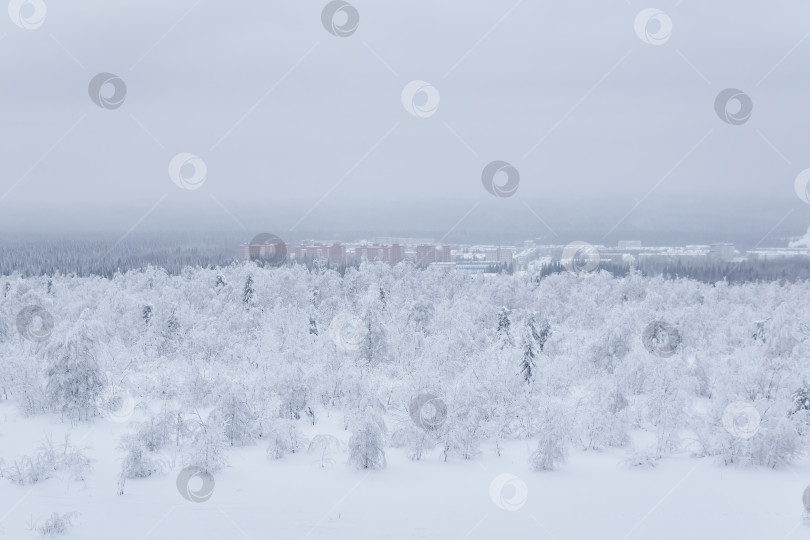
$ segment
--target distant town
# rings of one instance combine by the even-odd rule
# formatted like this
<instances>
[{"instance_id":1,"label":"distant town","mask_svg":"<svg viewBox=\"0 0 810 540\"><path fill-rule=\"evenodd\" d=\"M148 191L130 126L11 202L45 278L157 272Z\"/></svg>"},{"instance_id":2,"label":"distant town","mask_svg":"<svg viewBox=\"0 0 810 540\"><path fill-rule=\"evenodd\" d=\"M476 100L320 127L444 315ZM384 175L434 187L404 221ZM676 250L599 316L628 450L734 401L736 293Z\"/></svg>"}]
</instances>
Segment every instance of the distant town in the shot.
<instances>
[{"instance_id":1,"label":"distant town","mask_svg":"<svg viewBox=\"0 0 810 540\"><path fill-rule=\"evenodd\" d=\"M236 262L254 261L262 266L303 265L309 268L328 268L342 273L365 262L379 262L392 265L407 262L421 269L436 269L473 274L489 274L526 272L538 279L559 272L590 272L602 269L618 277L634 270L646 276L662 275L668 278L689 278L709 283L725 280L730 282L810 280L810 231L803 237L787 241L787 247L755 247L744 251L729 243L677 246L650 246L636 240L626 240L610 246L579 242L551 244L547 239L526 240L516 244L446 243L429 238L380 237L348 242L337 240L310 240L288 243L271 234L263 234L246 241L234 235L205 234L196 237L179 235L134 236L116 244L90 237L74 239L47 238L31 242L19 240L0 242L0 276L18 273L23 276L69 274L80 276L97 275L112 278L118 273L149 267L157 267L174 276L188 267L225 267Z\"/></svg>"},{"instance_id":2,"label":"distant town","mask_svg":"<svg viewBox=\"0 0 810 540\"><path fill-rule=\"evenodd\" d=\"M473 272L485 272L507 268L512 271L531 271L564 261L565 257L582 257L596 259L602 265L642 266L647 265L678 265L693 267L722 263L739 263L810 258L810 247L758 248L741 252L732 243L719 243L704 245L690 245L679 247L644 246L641 241L633 240L620 241L616 246L593 245L582 243L563 245L544 244L531 240L513 246L491 245L441 244L429 238L402 238L380 237L367 241L351 242L305 240L295 247L280 240L242 243L238 247L238 261L277 259L301 264L326 264L333 267L358 264L367 261L378 261L394 265L403 261L409 261L421 267L436 267Z\"/></svg>"}]
</instances>

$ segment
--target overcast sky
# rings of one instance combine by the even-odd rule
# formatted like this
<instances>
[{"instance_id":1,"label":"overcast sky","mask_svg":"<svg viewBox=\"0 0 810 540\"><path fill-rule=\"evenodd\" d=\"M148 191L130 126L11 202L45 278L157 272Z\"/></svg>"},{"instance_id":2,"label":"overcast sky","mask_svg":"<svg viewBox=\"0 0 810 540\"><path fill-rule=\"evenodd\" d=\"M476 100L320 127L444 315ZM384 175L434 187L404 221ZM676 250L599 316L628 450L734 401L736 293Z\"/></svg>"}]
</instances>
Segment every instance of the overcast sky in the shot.
<instances>
[{"instance_id":1,"label":"overcast sky","mask_svg":"<svg viewBox=\"0 0 810 540\"><path fill-rule=\"evenodd\" d=\"M406 229L459 233L480 227L482 220L518 222L550 235L593 224L591 241L610 241L644 228L665 233L679 220L692 220L720 232L747 228L746 233L787 237L803 232L810 223L810 209L794 193L794 178L810 165L807 127L810 122L810 4L803 2L662 1L656 5L672 23L671 33L652 19L641 38L633 26L638 13L651 6L634 0L540 1L352 1L361 22L346 38L330 34L321 22L326 0L245 1L46 0L47 12L39 28L21 29L9 16L0 20L0 111L0 226L7 230L121 230L169 227L269 231L293 235L351 228L384 234ZM515 195L495 198L482 186L482 169L495 159L510 163L521 174ZM182 190L169 177L169 164L178 153L193 153L206 164L207 174L199 190ZM742 90L754 104L750 119L736 126L720 120L714 98L727 87ZM117 75L127 86L122 106L104 109L91 100L87 85L101 71ZM403 105L402 90L414 79L428 82L440 98L435 110L417 94L413 116ZM38 26L36 6L23 7L21 25Z\"/></svg>"}]
</instances>

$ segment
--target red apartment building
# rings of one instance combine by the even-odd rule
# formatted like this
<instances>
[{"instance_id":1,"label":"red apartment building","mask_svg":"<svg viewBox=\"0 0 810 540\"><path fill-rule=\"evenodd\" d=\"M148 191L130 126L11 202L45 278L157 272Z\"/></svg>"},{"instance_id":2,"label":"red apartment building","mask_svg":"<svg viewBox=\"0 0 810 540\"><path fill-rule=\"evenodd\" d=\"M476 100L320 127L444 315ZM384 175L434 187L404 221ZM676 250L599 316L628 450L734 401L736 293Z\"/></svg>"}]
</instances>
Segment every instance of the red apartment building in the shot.
<instances>
[{"instance_id":1,"label":"red apartment building","mask_svg":"<svg viewBox=\"0 0 810 540\"><path fill-rule=\"evenodd\" d=\"M313 242L300 245L295 248L295 258L297 261L312 260L328 260L330 264L337 265L343 264L346 259L346 247L343 243L335 242L331 245L318 242Z\"/></svg>"},{"instance_id":2,"label":"red apartment building","mask_svg":"<svg viewBox=\"0 0 810 540\"><path fill-rule=\"evenodd\" d=\"M355 261L377 261L386 262L395 265L405 259L405 246L396 243L391 245L379 244L365 244L354 248Z\"/></svg>"}]
</instances>

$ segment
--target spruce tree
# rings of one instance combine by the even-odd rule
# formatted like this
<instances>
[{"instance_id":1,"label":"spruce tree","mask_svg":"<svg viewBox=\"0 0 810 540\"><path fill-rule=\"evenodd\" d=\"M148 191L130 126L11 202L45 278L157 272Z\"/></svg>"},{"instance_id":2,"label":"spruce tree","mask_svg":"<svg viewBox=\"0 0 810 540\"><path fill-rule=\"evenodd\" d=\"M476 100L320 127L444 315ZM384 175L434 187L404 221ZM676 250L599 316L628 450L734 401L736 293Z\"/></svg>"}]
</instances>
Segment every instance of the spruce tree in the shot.
<instances>
[{"instance_id":1,"label":"spruce tree","mask_svg":"<svg viewBox=\"0 0 810 540\"><path fill-rule=\"evenodd\" d=\"M249 274L246 281L244 288L243 295L243 304L249 307L253 304L253 301L255 292L253 286L253 281L252 274Z\"/></svg>"},{"instance_id":2,"label":"spruce tree","mask_svg":"<svg viewBox=\"0 0 810 540\"><path fill-rule=\"evenodd\" d=\"M521 372L525 383L530 385L533 380L536 367L536 352L535 354L533 343L531 339L526 339L524 342L524 351L521 363Z\"/></svg>"},{"instance_id":3,"label":"spruce tree","mask_svg":"<svg viewBox=\"0 0 810 540\"><path fill-rule=\"evenodd\" d=\"M502 307L499 313L498 318L497 335L502 349L508 345L514 345L514 342L510 332L511 322L509 318L509 311L506 307Z\"/></svg>"}]
</instances>

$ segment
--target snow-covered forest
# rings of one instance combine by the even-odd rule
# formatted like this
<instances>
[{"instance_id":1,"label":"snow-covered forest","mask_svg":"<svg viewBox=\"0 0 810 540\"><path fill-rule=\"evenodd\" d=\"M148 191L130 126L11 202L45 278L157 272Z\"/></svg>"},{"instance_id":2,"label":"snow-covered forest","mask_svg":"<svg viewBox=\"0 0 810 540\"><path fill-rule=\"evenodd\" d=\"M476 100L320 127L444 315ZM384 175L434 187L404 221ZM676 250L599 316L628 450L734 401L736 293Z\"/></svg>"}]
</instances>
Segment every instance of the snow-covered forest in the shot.
<instances>
[{"instance_id":1,"label":"snow-covered forest","mask_svg":"<svg viewBox=\"0 0 810 540\"><path fill-rule=\"evenodd\" d=\"M174 277L154 267L106 278L4 277L0 283L0 398L25 421L46 418L68 430L116 426L116 451L95 456L76 442L45 439L36 447L5 446L1 474L8 484L35 485L57 474L71 482L91 479L96 459L113 463L118 473L106 488L125 501L132 486L164 479L203 478L203 487L188 492L188 500L208 500L220 472L237 467L244 448L262 448L269 462L306 454L325 469L370 470L392 468L390 457L446 465L486 459L515 459L508 449L517 442L528 449L521 464L538 476L566 470L570 456L610 451L626 469L654 469L669 459L710 460L713 467L783 470L804 457L810 432L810 312L808 283L713 284L628 275L562 273L539 278L524 274L475 275L415 268L409 265L365 264L344 274L296 266L263 269L251 263L219 269L189 269ZM56 522L71 521L71 515L55 514Z\"/></svg>"}]
</instances>

